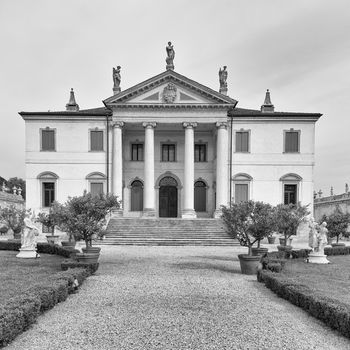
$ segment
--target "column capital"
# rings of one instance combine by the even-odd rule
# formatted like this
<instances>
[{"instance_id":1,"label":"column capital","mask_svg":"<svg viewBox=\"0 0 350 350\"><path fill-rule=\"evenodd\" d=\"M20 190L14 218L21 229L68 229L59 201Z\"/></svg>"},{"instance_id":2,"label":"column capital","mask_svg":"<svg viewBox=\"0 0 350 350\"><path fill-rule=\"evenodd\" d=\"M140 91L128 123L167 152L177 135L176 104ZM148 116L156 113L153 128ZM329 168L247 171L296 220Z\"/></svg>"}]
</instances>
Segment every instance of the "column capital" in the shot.
<instances>
[{"instance_id":1,"label":"column capital","mask_svg":"<svg viewBox=\"0 0 350 350\"><path fill-rule=\"evenodd\" d=\"M217 128L220 129L227 129L227 122L217 122L216 125Z\"/></svg>"},{"instance_id":2,"label":"column capital","mask_svg":"<svg viewBox=\"0 0 350 350\"><path fill-rule=\"evenodd\" d=\"M144 128L152 128L152 129L156 127L157 125L157 123L155 122L143 122L142 125Z\"/></svg>"},{"instance_id":3,"label":"column capital","mask_svg":"<svg viewBox=\"0 0 350 350\"><path fill-rule=\"evenodd\" d=\"M193 129L197 127L197 123L195 122L183 122L183 127L186 129L191 128Z\"/></svg>"},{"instance_id":4,"label":"column capital","mask_svg":"<svg viewBox=\"0 0 350 350\"><path fill-rule=\"evenodd\" d=\"M124 124L124 122L120 121L114 121L116 122L112 122L111 125L113 128L121 128L119 129L123 128Z\"/></svg>"}]
</instances>

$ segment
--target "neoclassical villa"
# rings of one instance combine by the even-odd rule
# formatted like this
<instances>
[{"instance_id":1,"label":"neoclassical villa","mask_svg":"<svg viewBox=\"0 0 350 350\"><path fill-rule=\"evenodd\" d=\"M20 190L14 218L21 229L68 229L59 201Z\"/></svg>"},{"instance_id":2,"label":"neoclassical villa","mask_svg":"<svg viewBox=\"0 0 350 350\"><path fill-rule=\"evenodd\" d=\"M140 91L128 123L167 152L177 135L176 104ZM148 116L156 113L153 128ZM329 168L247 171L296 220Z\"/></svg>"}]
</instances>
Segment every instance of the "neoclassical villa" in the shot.
<instances>
[{"instance_id":1,"label":"neoclassical villa","mask_svg":"<svg viewBox=\"0 0 350 350\"><path fill-rule=\"evenodd\" d=\"M174 50L170 42L167 48L166 68L164 72L123 91L120 87L120 66L113 70L114 94L103 101L103 107L80 110L72 88L66 110L53 112L19 112L25 122L26 144L26 161L27 207L37 211L45 209L55 200L63 202L70 196L80 195L86 190L94 194L103 192L114 193L122 200L122 209L118 214L125 217L176 217L180 218L219 217L221 206L250 199L272 203L292 203L313 204L313 181L315 134L315 124L322 114L315 113L275 112L268 90L264 102L260 109L246 109L237 107L237 101L227 95L227 72L225 67L219 71L218 92L184 76L174 70Z\"/></svg>"}]
</instances>

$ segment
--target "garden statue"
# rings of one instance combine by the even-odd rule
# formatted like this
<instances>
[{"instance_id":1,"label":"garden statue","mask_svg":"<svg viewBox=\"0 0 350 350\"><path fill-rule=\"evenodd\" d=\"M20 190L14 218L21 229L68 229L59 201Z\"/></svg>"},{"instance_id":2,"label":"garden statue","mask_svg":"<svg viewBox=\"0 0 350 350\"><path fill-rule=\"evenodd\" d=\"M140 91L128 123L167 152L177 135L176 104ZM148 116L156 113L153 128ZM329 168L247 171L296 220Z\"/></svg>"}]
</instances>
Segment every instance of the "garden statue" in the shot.
<instances>
[{"instance_id":1,"label":"garden statue","mask_svg":"<svg viewBox=\"0 0 350 350\"><path fill-rule=\"evenodd\" d=\"M36 238L39 234L38 230L29 217L27 216L24 220L24 226L22 235L21 240L21 246L20 253L16 255L19 258L35 258L39 257L39 256L36 251Z\"/></svg>"},{"instance_id":2,"label":"garden statue","mask_svg":"<svg viewBox=\"0 0 350 350\"><path fill-rule=\"evenodd\" d=\"M174 68L174 62L175 52L173 46L171 42L168 42L168 46L166 48L167 55L166 62L167 63L166 68L167 69L173 70Z\"/></svg>"},{"instance_id":3,"label":"garden statue","mask_svg":"<svg viewBox=\"0 0 350 350\"><path fill-rule=\"evenodd\" d=\"M119 92L121 91L120 87L121 79L121 73L120 75L121 66L117 66L117 68L114 68L113 66L113 80L114 84L113 91L115 92Z\"/></svg>"},{"instance_id":4,"label":"garden statue","mask_svg":"<svg viewBox=\"0 0 350 350\"><path fill-rule=\"evenodd\" d=\"M316 221L315 221L313 217L310 217L308 221L309 235L309 246L315 250L318 246L318 237L317 239L318 234L317 229L318 225Z\"/></svg>"},{"instance_id":5,"label":"garden statue","mask_svg":"<svg viewBox=\"0 0 350 350\"><path fill-rule=\"evenodd\" d=\"M324 248L327 244L327 237L328 229L326 228L327 224L326 222L322 222L322 224L318 226L316 222L313 229L312 224L309 225L310 229L309 241L309 245L314 249L308 256L307 262L311 263L322 264L328 264L329 262L326 257L324 253Z\"/></svg>"}]
</instances>

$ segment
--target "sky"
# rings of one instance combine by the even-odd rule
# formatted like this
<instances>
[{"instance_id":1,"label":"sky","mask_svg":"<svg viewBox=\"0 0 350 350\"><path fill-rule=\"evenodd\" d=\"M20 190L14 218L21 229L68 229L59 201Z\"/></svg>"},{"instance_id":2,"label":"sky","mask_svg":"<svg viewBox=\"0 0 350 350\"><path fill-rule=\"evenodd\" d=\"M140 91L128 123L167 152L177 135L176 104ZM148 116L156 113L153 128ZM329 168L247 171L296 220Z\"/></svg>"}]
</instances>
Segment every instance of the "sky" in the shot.
<instances>
[{"instance_id":1,"label":"sky","mask_svg":"<svg viewBox=\"0 0 350 350\"><path fill-rule=\"evenodd\" d=\"M316 149L315 188L328 196L332 185L336 194L343 193L350 178L350 2L346 0L174 0L170 1L162 0L68 0L0 0L0 41L1 45L0 64L0 176L7 178L15 176L25 178L24 153L24 122L17 112L30 111L64 110L68 101L70 88L74 88L77 103L84 109L103 106L102 101L113 94L112 67L121 66L122 79L121 88L126 89L165 70L165 45L171 40L175 49L175 71L216 90L219 88L218 69L226 64L228 71L228 95L239 101L238 107L259 109L263 102L266 89L270 89L272 102L276 111L315 112L324 114L316 125Z\"/></svg>"}]
</instances>

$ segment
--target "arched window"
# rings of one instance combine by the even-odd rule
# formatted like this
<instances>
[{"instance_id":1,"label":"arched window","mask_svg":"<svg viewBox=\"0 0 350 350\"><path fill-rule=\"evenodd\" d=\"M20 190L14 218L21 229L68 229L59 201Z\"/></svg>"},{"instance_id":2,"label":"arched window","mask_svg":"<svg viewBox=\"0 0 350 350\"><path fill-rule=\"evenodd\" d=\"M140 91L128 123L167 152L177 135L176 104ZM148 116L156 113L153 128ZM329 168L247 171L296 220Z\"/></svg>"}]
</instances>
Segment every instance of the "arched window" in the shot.
<instances>
[{"instance_id":1,"label":"arched window","mask_svg":"<svg viewBox=\"0 0 350 350\"><path fill-rule=\"evenodd\" d=\"M196 181L194 185L194 210L197 212L206 212L206 189L207 187L204 181Z\"/></svg>"},{"instance_id":2,"label":"arched window","mask_svg":"<svg viewBox=\"0 0 350 350\"><path fill-rule=\"evenodd\" d=\"M142 211L143 209L143 185L141 181L140 180L136 180L131 183L131 211Z\"/></svg>"},{"instance_id":3,"label":"arched window","mask_svg":"<svg viewBox=\"0 0 350 350\"><path fill-rule=\"evenodd\" d=\"M86 176L87 181L88 179L88 184L89 192L90 192L92 196L97 196L106 192L105 188L106 184L106 176L103 174L99 172L93 172Z\"/></svg>"},{"instance_id":4,"label":"arched window","mask_svg":"<svg viewBox=\"0 0 350 350\"><path fill-rule=\"evenodd\" d=\"M234 190L233 198L234 196L234 203L238 203L248 201L250 198L250 187L252 179L253 178L249 175L245 173L238 173L240 174L236 174L233 178Z\"/></svg>"},{"instance_id":5,"label":"arched window","mask_svg":"<svg viewBox=\"0 0 350 350\"><path fill-rule=\"evenodd\" d=\"M281 177L280 180L282 183L283 203L286 204L297 204L299 200L299 190L302 179L299 175L293 173L289 173Z\"/></svg>"},{"instance_id":6,"label":"arched window","mask_svg":"<svg viewBox=\"0 0 350 350\"><path fill-rule=\"evenodd\" d=\"M43 172L38 175L37 178L40 182L41 192L42 203L41 206L44 207L49 207L56 199L57 193L57 181L58 177L55 173L51 172Z\"/></svg>"}]
</instances>

